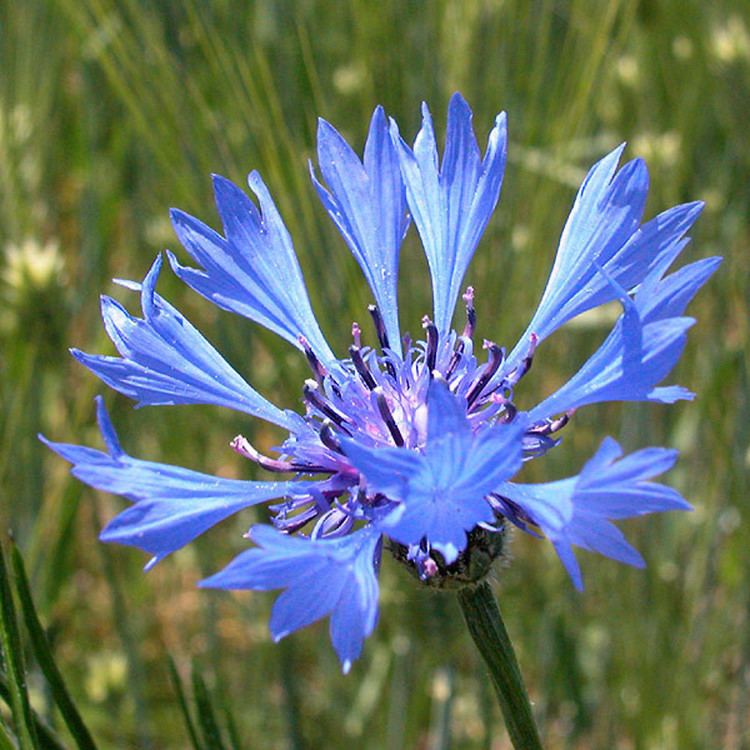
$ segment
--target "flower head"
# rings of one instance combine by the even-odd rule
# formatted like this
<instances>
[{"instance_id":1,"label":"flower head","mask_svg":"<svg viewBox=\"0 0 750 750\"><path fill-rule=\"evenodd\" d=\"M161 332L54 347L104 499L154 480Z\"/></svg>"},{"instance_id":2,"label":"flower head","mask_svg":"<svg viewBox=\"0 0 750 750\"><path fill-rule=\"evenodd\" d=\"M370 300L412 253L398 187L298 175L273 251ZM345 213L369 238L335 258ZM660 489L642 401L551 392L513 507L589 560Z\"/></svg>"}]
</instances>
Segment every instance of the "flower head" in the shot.
<instances>
[{"instance_id":1,"label":"flower head","mask_svg":"<svg viewBox=\"0 0 750 750\"><path fill-rule=\"evenodd\" d=\"M107 451L46 441L51 448L73 464L73 474L91 486L126 496L133 504L105 527L101 539L140 547L153 555L149 567L225 518L249 506L271 500L271 525L253 526L248 537L256 544L201 585L229 589L285 589L274 605L270 629L276 639L329 615L331 638L346 672L377 622L378 569L384 546L432 586L463 585L483 577L502 548L506 523L551 541L577 587L583 585L573 545L634 565L644 564L611 521L641 514L691 507L674 490L648 480L672 467L677 453L653 447L625 456L610 437L577 476L541 484L513 482L524 462L537 459L560 444L557 435L580 406L612 400L673 402L693 395L679 386L659 386L679 358L692 320L682 316L687 304L720 263L715 257L668 272L701 208L698 202L677 206L642 224L648 181L646 165L637 158L618 169L622 146L606 156L586 176L564 229L549 280L526 332L509 352L490 339L477 346L473 288L463 292L466 319L460 334L451 325L468 265L499 198L506 156L506 116L497 116L483 157L475 138L468 105L457 93L450 101L445 152L440 160L429 110L423 106L423 125L412 148L400 138L396 124L375 109L362 161L331 125L321 120L318 132L319 178L311 165L312 180L323 204L360 265L373 294L371 338L354 323L348 356L336 357L316 322L289 234L261 177L253 171L248 182L259 203L222 177L213 180L223 234L178 210L171 212L175 232L198 267L184 266L169 252L170 267L187 285L220 307L264 325L301 351L312 372L302 386L305 414L279 409L259 394L155 288L163 261L159 255L142 283L120 282L141 294L142 317L135 317L110 297L102 297L103 324L121 356L72 354L110 386L143 405L208 403L239 410L282 428L287 434L275 457L262 455L241 435L230 446L244 458L284 477L276 481L231 480L130 457L121 447L100 399L97 412ZM566 384L525 413L515 406L515 392L544 340L572 317L615 299L623 312L601 346ZM432 281L434 312L422 320L423 337L415 342L400 330L396 291L400 245L411 215L424 247Z\"/></svg>"}]
</instances>

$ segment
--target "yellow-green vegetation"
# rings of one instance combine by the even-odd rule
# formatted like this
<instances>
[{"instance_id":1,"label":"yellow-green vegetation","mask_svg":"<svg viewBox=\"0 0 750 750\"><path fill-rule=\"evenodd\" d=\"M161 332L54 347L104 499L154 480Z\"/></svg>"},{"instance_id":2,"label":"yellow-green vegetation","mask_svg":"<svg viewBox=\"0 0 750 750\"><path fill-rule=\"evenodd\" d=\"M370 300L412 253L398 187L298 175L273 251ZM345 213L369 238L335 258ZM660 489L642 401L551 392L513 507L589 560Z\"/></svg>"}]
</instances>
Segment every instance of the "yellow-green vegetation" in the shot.
<instances>
[{"instance_id":1,"label":"yellow-green vegetation","mask_svg":"<svg viewBox=\"0 0 750 750\"><path fill-rule=\"evenodd\" d=\"M158 250L177 247L166 213L174 205L211 220L210 172L240 180L254 167L264 175L294 238L317 314L331 343L343 352L349 320L366 322L367 286L309 185L306 160L313 156L317 114L361 147L371 111L378 102L397 118L407 139L416 131L422 98L441 124L450 93L460 89L474 109L478 131L502 108L509 113L510 147L503 196L466 279L475 286L482 331L508 342L520 334L540 294L577 184L592 162L623 139L649 163L652 179L649 215L687 199L707 202L684 261L721 253L726 262L689 310L699 321L673 380L699 392L698 400L673 406L590 407L575 417L578 427L546 462L545 479L574 474L606 431L630 450L649 444L677 446L683 456L667 480L697 507L694 512L629 523L626 530L649 563L644 572L592 557L583 560L587 591L577 595L550 549L517 537L513 564L497 573L499 598L549 750L698 750L747 747L750 719L750 418L748 364L750 265L750 6L742 0L610 0L384 0L373 2L183 0L7 0L0 5L0 515L23 551L33 595L65 684L99 747L172 749L191 746L176 687L194 718L193 747L261 748L505 748L505 735L490 687L453 599L420 590L397 566L384 565L381 623L349 677L342 676L321 624L274 646L266 633L271 595L197 591L195 582L225 564L246 545L240 534L265 511L247 511L143 575L144 554L97 543L97 532L125 501L88 490L34 436L99 446L92 397L106 388L67 355L67 346L109 354L97 307L99 291L137 302L111 284L111 277L142 278ZM236 414L209 407L152 408L138 411L111 390L106 396L129 453L231 476L252 476L227 443L240 430L265 449L282 436ZM197 324L244 376L279 405L298 407L306 365L292 348L246 321L218 311L164 273L160 289ZM540 397L569 376L607 333L607 310L577 321L545 345L547 367L528 376ZM401 322L415 334L431 302L425 264L412 237L405 243L401 267ZM36 713L72 745L35 659L28 658L28 693Z\"/></svg>"}]
</instances>

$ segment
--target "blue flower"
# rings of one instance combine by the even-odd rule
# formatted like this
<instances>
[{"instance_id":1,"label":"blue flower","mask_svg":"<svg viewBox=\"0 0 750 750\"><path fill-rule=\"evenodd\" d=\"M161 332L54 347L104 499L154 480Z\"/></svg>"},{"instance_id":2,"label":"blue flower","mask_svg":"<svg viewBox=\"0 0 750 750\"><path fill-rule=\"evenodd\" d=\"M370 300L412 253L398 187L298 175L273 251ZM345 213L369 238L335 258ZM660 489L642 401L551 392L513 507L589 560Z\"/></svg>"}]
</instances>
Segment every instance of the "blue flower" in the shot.
<instances>
[{"instance_id":1,"label":"blue flower","mask_svg":"<svg viewBox=\"0 0 750 750\"><path fill-rule=\"evenodd\" d=\"M321 120L318 131L319 178L311 164L311 177L322 203L362 269L376 303L370 306L375 345L364 345L358 324L346 357L336 358L316 322L289 234L259 174L248 177L259 204L221 176L213 180L223 235L181 211L171 212L175 231L197 268L184 266L169 252L171 268L190 287L223 309L238 313L276 332L304 354L312 373L302 386L305 414L277 408L254 389L181 314L155 291L163 260L159 255L142 283L119 282L140 294L143 317L136 317L108 296L101 300L105 327L120 356L72 353L107 384L142 405L213 404L241 411L269 422L287 433L275 457L262 455L241 435L230 442L233 450L264 469L285 476L279 481L235 481L131 457L122 449L100 399L97 409L106 451L44 441L73 465L72 474L93 487L126 496L133 504L107 525L101 539L140 547L152 555L148 568L225 518L249 506L272 500L270 525L255 525L248 534L254 545L201 585L227 589L285 589L274 605L270 628L275 639L329 615L331 640L346 672L377 622L378 572L384 548L432 585L465 584L485 574L493 557L500 553L506 522L551 541L577 588L583 584L573 547L581 547L638 567L644 562L611 521L647 513L690 508L676 491L648 480L672 467L676 452L653 447L625 456L610 437L577 476L541 484L524 484L514 480L522 465L553 450L576 409L604 400L672 402L693 397L684 387L662 384L681 354L692 319L684 316L686 305L717 268L720 258L703 259L669 273L701 208L698 202L677 206L642 224L648 185L646 165L637 159L618 168L622 145L595 165L584 180L564 229L547 285L526 332L509 352L490 340L475 350L476 317L471 286L463 294L467 319L459 334L451 324L468 265L499 199L506 156L505 114L497 116L483 157L475 138L468 104L456 93L449 105L445 153L439 159L430 111L424 105L422 127L411 148L379 107L373 115L362 161L330 124ZM515 393L543 340L581 312L616 300L623 312L602 345L566 383L526 412L515 407ZM402 336L397 306L398 253L411 216L424 247L432 281L434 314L422 320L423 341Z\"/></svg>"}]
</instances>

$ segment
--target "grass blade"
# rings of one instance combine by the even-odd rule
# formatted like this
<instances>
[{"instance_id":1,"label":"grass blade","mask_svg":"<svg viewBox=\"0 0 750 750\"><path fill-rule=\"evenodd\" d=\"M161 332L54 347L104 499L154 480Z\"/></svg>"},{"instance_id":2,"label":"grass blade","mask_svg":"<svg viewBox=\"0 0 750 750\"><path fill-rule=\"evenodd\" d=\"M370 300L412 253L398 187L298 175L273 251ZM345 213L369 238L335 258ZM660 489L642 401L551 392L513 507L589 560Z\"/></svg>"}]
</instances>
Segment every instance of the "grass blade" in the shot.
<instances>
[{"instance_id":1,"label":"grass blade","mask_svg":"<svg viewBox=\"0 0 750 750\"><path fill-rule=\"evenodd\" d=\"M242 746L239 733L233 716L230 710L227 706L224 706L223 712L224 714L231 750L241 750Z\"/></svg>"},{"instance_id":2,"label":"grass blade","mask_svg":"<svg viewBox=\"0 0 750 750\"><path fill-rule=\"evenodd\" d=\"M133 702L138 745L143 750L153 750L147 701L145 691L147 681L141 654L138 648L139 638L132 627L134 619L126 605L126 599L112 555L106 545L100 544L98 550L108 587L115 619L115 630L122 644L126 658L129 678L129 695ZM96 535L103 526L100 520L98 506L94 503L92 517L94 530Z\"/></svg>"},{"instance_id":3,"label":"grass blade","mask_svg":"<svg viewBox=\"0 0 750 750\"><path fill-rule=\"evenodd\" d=\"M40 750L66 750L66 748L53 732L32 708L32 718ZM11 699L11 692L5 675L0 672L0 698L8 705L10 705Z\"/></svg>"},{"instance_id":4,"label":"grass blade","mask_svg":"<svg viewBox=\"0 0 750 750\"><path fill-rule=\"evenodd\" d=\"M16 745L11 736L9 735L8 730L4 724L0 721L0 750L16 750Z\"/></svg>"},{"instance_id":5,"label":"grass blade","mask_svg":"<svg viewBox=\"0 0 750 750\"><path fill-rule=\"evenodd\" d=\"M195 726L190 713L181 679L173 659L168 654L168 664L171 680L177 696L179 706L194 750L204 750L203 746L198 737Z\"/></svg>"},{"instance_id":6,"label":"grass blade","mask_svg":"<svg viewBox=\"0 0 750 750\"><path fill-rule=\"evenodd\" d=\"M96 744L84 723L66 687L62 676L55 662L45 633L35 609L22 557L17 547L13 544L11 553L17 591L25 625L30 637L35 658L49 685L55 702L77 746L82 750L96 750Z\"/></svg>"},{"instance_id":7,"label":"grass blade","mask_svg":"<svg viewBox=\"0 0 750 750\"><path fill-rule=\"evenodd\" d=\"M65 747L55 734L44 722L33 708L31 710L31 717L34 723L34 728L39 745L40 750L66 750ZM4 700L7 705L10 705L10 689L7 679L4 674L0 671L0 697Z\"/></svg>"},{"instance_id":8,"label":"grass blade","mask_svg":"<svg viewBox=\"0 0 750 750\"><path fill-rule=\"evenodd\" d=\"M194 697L198 714L198 719L206 746L212 750L226 750L216 718L207 687L195 663L192 670L192 677Z\"/></svg>"},{"instance_id":9,"label":"grass blade","mask_svg":"<svg viewBox=\"0 0 750 750\"><path fill-rule=\"evenodd\" d=\"M0 546L0 644L6 669L8 674L8 681L10 704L20 750L36 750L39 746L37 742L33 724L33 718L26 685L26 677L20 637L13 598L12 590L5 558L4 546Z\"/></svg>"}]
</instances>

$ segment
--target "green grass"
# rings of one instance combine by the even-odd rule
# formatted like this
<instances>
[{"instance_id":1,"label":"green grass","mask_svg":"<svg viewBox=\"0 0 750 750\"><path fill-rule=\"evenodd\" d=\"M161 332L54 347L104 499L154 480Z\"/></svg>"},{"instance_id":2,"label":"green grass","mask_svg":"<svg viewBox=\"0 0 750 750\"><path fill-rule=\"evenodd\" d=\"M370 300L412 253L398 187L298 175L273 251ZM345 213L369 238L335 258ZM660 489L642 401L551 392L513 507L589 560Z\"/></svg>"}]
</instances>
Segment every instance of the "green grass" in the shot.
<instances>
[{"instance_id":1,"label":"green grass","mask_svg":"<svg viewBox=\"0 0 750 750\"><path fill-rule=\"evenodd\" d=\"M373 106L382 102L408 138L417 130L420 100L427 99L440 124L451 92L459 88L472 105L480 140L501 108L508 110L511 144L503 197L466 279L477 288L480 333L511 344L522 331L543 286L576 185L592 161L622 140L652 168L651 215L679 201L702 198L707 203L685 260L721 253L727 261L690 310L699 320L674 379L699 392L697 401L672 407L592 407L578 414L563 446L536 470L549 479L575 472L605 434L613 434L629 449L648 444L677 445L683 457L668 479L696 505L696 512L634 522L625 528L650 564L644 572L585 556L587 591L577 595L547 545L518 537L512 566L498 574L501 603L550 750L747 748L750 684L748 297L750 282L750 11L743 1L644 0L640 2L441 0L230 2L116 0L27 0L0 4L0 476L3 527L15 530L58 666L100 748L182 748L190 745L167 656L175 659L190 710L208 704L226 747L507 748L500 718L454 601L419 591L395 565L384 565L381 623L351 675L342 677L321 624L274 646L266 634L270 594L223 595L194 589L199 577L220 567L244 546L240 534L254 518L252 510L143 575L144 555L134 550L98 545L96 531L123 501L82 488L34 437L39 430L58 440L98 445L92 397L105 389L67 355L66 347L111 351L97 316L99 291L135 303L111 284L111 277L141 278L158 250L177 247L166 213L176 205L214 223L209 174L217 171L239 181L254 167L265 176L291 231L323 329L341 352L351 319L363 320L369 296L358 269L318 203L307 177L318 114L331 121L359 147ZM280 437L215 408L187 407L133 411L124 397L106 394L125 446L132 454L241 477L247 470L226 447L239 430L268 446ZM291 348L248 322L213 309L165 274L160 287L264 394L295 408L305 367ZM595 321L561 332L544 346L529 384L540 397L570 374L607 331ZM424 263L413 235L405 243L401 274L401 326L415 331L431 300ZM32 659L29 692L35 711L67 737ZM23 243L35 248L35 276L16 271ZM196 720L199 738L214 729Z\"/></svg>"}]
</instances>

